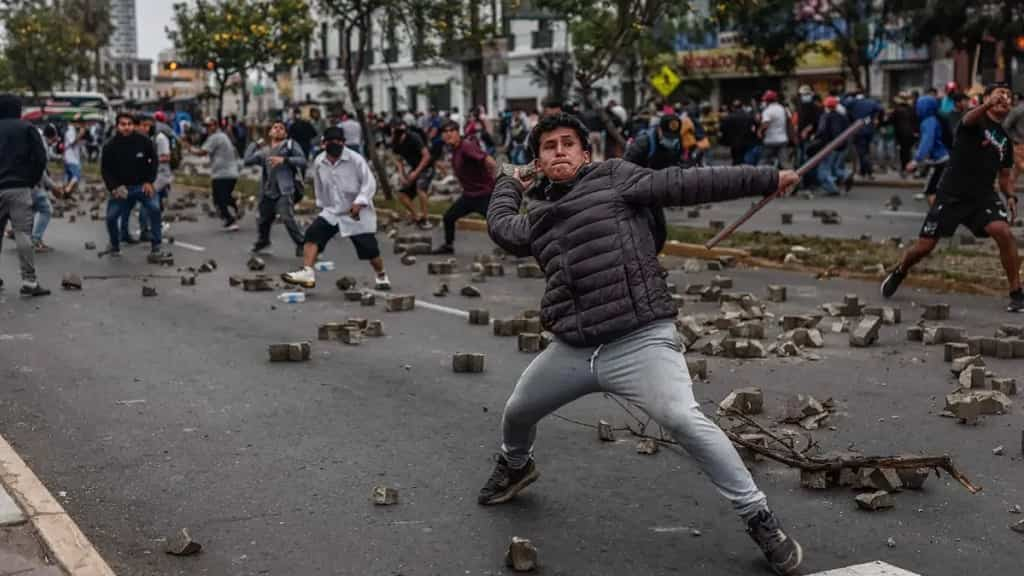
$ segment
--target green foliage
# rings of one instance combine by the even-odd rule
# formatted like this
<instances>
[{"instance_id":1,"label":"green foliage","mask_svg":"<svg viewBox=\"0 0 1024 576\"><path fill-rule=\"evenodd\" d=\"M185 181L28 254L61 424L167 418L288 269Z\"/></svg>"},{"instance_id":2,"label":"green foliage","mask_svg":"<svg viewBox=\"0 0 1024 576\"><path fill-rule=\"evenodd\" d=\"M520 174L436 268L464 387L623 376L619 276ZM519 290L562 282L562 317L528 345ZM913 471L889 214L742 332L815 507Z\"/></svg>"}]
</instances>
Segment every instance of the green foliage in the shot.
<instances>
[{"instance_id":1,"label":"green foliage","mask_svg":"<svg viewBox=\"0 0 1024 576\"><path fill-rule=\"evenodd\" d=\"M74 70L80 82L84 79L92 77L97 79L101 85L108 84L110 79L106 77L100 65L102 49L109 45L114 28L111 18L111 9L110 0L64 0L62 4L62 11L69 21L76 23L82 34L82 41L81 48L85 53L82 58L76 60Z\"/></svg>"},{"instance_id":2,"label":"green foliage","mask_svg":"<svg viewBox=\"0 0 1024 576\"><path fill-rule=\"evenodd\" d=\"M55 12L44 4L35 2L27 2L9 9L4 15L5 46L3 51L11 84L29 91L35 96L52 92L55 86L68 78L72 70L81 66L84 53L83 48L86 41L80 27L65 14Z\"/></svg>"},{"instance_id":3,"label":"green foliage","mask_svg":"<svg viewBox=\"0 0 1024 576\"><path fill-rule=\"evenodd\" d=\"M935 37L944 37L951 41L957 48L971 50L987 37L1005 40L1012 44L1013 39L1024 32L1024 3L1012 0L995 1L975 0L944 0L940 1L910 0L889 0L893 12L901 14L907 23L906 38L917 45L926 45Z\"/></svg>"}]
</instances>

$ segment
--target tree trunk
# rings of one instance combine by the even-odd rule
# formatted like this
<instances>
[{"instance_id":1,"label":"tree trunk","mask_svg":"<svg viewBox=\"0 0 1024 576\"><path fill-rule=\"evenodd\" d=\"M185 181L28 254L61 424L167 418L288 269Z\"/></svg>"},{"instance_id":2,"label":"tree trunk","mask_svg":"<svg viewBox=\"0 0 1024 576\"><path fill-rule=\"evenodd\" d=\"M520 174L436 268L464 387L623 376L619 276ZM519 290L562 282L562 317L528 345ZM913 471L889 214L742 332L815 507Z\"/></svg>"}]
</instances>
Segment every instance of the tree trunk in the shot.
<instances>
[{"instance_id":1,"label":"tree trunk","mask_svg":"<svg viewBox=\"0 0 1024 576\"><path fill-rule=\"evenodd\" d=\"M217 117L218 123L222 120L223 116L223 106L224 98L227 86L227 82L226 80L222 82L218 80L218 98Z\"/></svg>"},{"instance_id":2,"label":"tree trunk","mask_svg":"<svg viewBox=\"0 0 1024 576\"><path fill-rule=\"evenodd\" d=\"M609 114L605 108L597 106L593 99L593 88L588 84L580 83L580 92L586 107L597 111L600 116L608 137L614 145L617 150L624 154L627 145L626 141L619 129L616 127ZM608 147L606 144L606 152Z\"/></svg>"},{"instance_id":3,"label":"tree trunk","mask_svg":"<svg viewBox=\"0 0 1024 576\"><path fill-rule=\"evenodd\" d=\"M366 153L374 170L378 176L378 184L384 195L385 199L392 200L394 195L383 161L378 155L372 131L366 120L366 116L356 83L347 82L349 89L349 96L357 118L362 130Z\"/></svg>"},{"instance_id":4,"label":"tree trunk","mask_svg":"<svg viewBox=\"0 0 1024 576\"><path fill-rule=\"evenodd\" d=\"M247 71L241 74L241 116L243 119L247 117L247 114L249 99L247 82L248 76Z\"/></svg>"}]
</instances>

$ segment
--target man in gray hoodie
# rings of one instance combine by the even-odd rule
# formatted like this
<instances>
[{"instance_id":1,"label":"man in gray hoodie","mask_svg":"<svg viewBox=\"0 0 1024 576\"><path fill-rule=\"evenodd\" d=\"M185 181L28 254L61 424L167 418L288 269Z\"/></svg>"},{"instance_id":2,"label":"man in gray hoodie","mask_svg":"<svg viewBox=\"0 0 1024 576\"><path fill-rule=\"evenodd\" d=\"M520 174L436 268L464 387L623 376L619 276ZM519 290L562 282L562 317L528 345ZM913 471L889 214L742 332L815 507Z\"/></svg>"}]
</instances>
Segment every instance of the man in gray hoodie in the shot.
<instances>
[{"instance_id":1,"label":"man in gray hoodie","mask_svg":"<svg viewBox=\"0 0 1024 576\"><path fill-rule=\"evenodd\" d=\"M22 106L19 97L9 94L0 94L0 173L0 245L3 237L2 232L10 220L15 235L22 279L20 294L33 297L49 295L49 291L40 286L36 278L33 247L31 237L34 219L32 204L32 189L41 181L45 168L47 155L39 131L21 119Z\"/></svg>"},{"instance_id":2,"label":"man in gray hoodie","mask_svg":"<svg viewBox=\"0 0 1024 576\"><path fill-rule=\"evenodd\" d=\"M261 166L261 172L258 233L258 238L252 249L254 253L260 252L271 246L270 233L272 224L277 217L282 217L289 236L296 246L296 257L303 257L304 234L295 220L294 210L296 183L301 182L306 165L306 156L303 148L297 143L287 138L287 130L283 121L276 121L271 126L269 131L270 147L264 147L262 139L251 144L244 159L244 166Z\"/></svg>"}]
</instances>

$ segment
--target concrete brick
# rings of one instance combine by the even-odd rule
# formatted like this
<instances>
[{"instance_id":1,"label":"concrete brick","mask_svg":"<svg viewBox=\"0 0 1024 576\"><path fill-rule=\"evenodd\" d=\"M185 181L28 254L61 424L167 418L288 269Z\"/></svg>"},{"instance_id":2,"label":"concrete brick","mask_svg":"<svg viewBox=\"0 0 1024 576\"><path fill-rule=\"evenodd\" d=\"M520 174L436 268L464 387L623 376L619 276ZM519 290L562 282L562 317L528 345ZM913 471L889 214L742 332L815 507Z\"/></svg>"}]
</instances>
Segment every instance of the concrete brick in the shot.
<instances>
[{"instance_id":1,"label":"concrete brick","mask_svg":"<svg viewBox=\"0 0 1024 576\"><path fill-rule=\"evenodd\" d=\"M963 356L955 357L952 361L951 370L954 375L958 375L969 367L974 366L984 367L985 363L980 355L965 355Z\"/></svg>"},{"instance_id":2,"label":"concrete brick","mask_svg":"<svg viewBox=\"0 0 1024 576\"><path fill-rule=\"evenodd\" d=\"M781 224L786 225L791 225L793 222L793 213L781 213Z\"/></svg>"},{"instance_id":3,"label":"concrete brick","mask_svg":"<svg viewBox=\"0 0 1024 576\"><path fill-rule=\"evenodd\" d=\"M721 262L713 260L709 260L705 262L705 269L709 271L719 271L723 268Z\"/></svg>"},{"instance_id":4,"label":"concrete brick","mask_svg":"<svg viewBox=\"0 0 1024 576\"><path fill-rule=\"evenodd\" d=\"M529 540L524 538L513 537L506 553L505 560L506 566L516 572L530 572L535 570L537 566L537 550Z\"/></svg>"},{"instance_id":5,"label":"concrete brick","mask_svg":"<svg viewBox=\"0 0 1024 576\"><path fill-rule=\"evenodd\" d=\"M603 420L599 420L598 425L598 436L601 441L609 442L613 442L615 439L613 428L609 422Z\"/></svg>"},{"instance_id":6,"label":"concrete brick","mask_svg":"<svg viewBox=\"0 0 1024 576\"><path fill-rule=\"evenodd\" d=\"M851 346L856 347L867 347L877 342L879 329L882 321L880 317L874 316L868 316L861 320L861 321L853 332L851 332L849 341Z\"/></svg>"},{"instance_id":7,"label":"concrete brick","mask_svg":"<svg viewBox=\"0 0 1024 576\"><path fill-rule=\"evenodd\" d=\"M360 330L365 329L368 325L369 321L364 318L352 317L354 318L348 318L345 322L346 325L353 326Z\"/></svg>"},{"instance_id":8,"label":"concrete brick","mask_svg":"<svg viewBox=\"0 0 1024 576\"><path fill-rule=\"evenodd\" d=\"M481 293L479 289L472 285L467 285L462 288L460 292L462 296L470 298L477 298L481 297Z\"/></svg>"},{"instance_id":9,"label":"concrete brick","mask_svg":"<svg viewBox=\"0 0 1024 576\"><path fill-rule=\"evenodd\" d=\"M393 488L382 486L376 486L373 491L372 498L375 505L383 506L394 505L398 503L399 499L399 494L397 490Z\"/></svg>"},{"instance_id":10,"label":"concrete brick","mask_svg":"<svg viewBox=\"0 0 1024 576\"><path fill-rule=\"evenodd\" d=\"M1000 339L997 341L996 352L996 357L1002 359L1012 359L1014 356L1014 350L1013 341L1009 339Z\"/></svg>"},{"instance_id":11,"label":"concrete brick","mask_svg":"<svg viewBox=\"0 0 1024 576\"><path fill-rule=\"evenodd\" d=\"M729 277L715 276L712 280L711 285L723 289L731 289L733 286L733 279Z\"/></svg>"},{"instance_id":12,"label":"concrete brick","mask_svg":"<svg viewBox=\"0 0 1024 576\"><path fill-rule=\"evenodd\" d=\"M707 380L708 375L707 360L703 358L695 358L693 359L687 358L686 361L688 371L692 378L698 378L702 380Z\"/></svg>"},{"instance_id":13,"label":"concrete brick","mask_svg":"<svg viewBox=\"0 0 1024 576\"><path fill-rule=\"evenodd\" d=\"M983 337L980 339L981 355L989 357L994 357L997 355L998 339L987 337Z\"/></svg>"},{"instance_id":14,"label":"concrete brick","mask_svg":"<svg viewBox=\"0 0 1024 576\"><path fill-rule=\"evenodd\" d=\"M158 295L157 289L153 286L143 285L141 293L143 297L154 297Z\"/></svg>"},{"instance_id":15,"label":"concrete brick","mask_svg":"<svg viewBox=\"0 0 1024 576\"><path fill-rule=\"evenodd\" d=\"M271 344L268 348L269 357L271 362L296 362L309 361L311 354L311 342L307 341L277 344Z\"/></svg>"},{"instance_id":16,"label":"concrete brick","mask_svg":"<svg viewBox=\"0 0 1024 576\"><path fill-rule=\"evenodd\" d=\"M415 305L415 295L391 295L386 297L385 306L385 310L389 312L409 311L414 309Z\"/></svg>"},{"instance_id":17,"label":"concrete brick","mask_svg":"<svg viewBox=\"0 0 1024 576\"><path fill-rule=\"evenodd\" d=\"M429 255L432 251L432 245L428 242L418 242L404 245L404 253L409 256L422 255Z\"/></svg>"},{"instance_id":18,"label":"concrete brick","mask_svg":"<svg viewBox=\"0 0 1024 576\"><path fill-rule=\"evenodd\" d=\"M522 318L521 321L522 331L527 332L538 333L543 330L542 321L538 318Z\"/></svg>"},{"instance_id":19,"label":"concrete brick","mask_svg":"<svg viewBox=\"0 0 1024 576\"><path fill-rule=\"evenodd\" d=\"M362 331L357 326L349 325L345 325L339 333L339 340L348 345L360 345L362 342Z\"/></svg>"},{"instance_id":20,"label":"concrete brick","mask_svg":"<svg viewBox=\"0 0 1024 576\"><path fill-rule=\"evenodd\" d=\"M494 319L493 323L493 335L501 337L510 337L517 336L524 331L524 324L525 320L520 318L511 318L509 319Z\"/></svg>"},{"instance_id":21,"label":"concrete brick","mask_svg":"<svg viewBox=\"0 0 1024 576\"><path fill-rule=\"evenodd\" d=\"M782 317L782 327L784 331L789 331L798 328L815 328L822 318L820 316L804 315L787 315Z\"/></svg>"},{"instance_id":22,"label":"concrete brick","mask_svg":"<svg viewBox=\"0 0 1024 576\"><path fill-rule=\"evenodd\" d=\"M198 276L190 274L186 274L180 277L180 282L182 286L195 286L197 277Z\"/></svg>"},{"instance_id":23,"label":"concrete brick","mask_svg":"<svg viewBox=\"0 0 1024 576\"><path fill-rule=\"evenodd\" d=\"M718 414L723 416L728 415L729 411L734 411L748 415L758 414L763 411L764 399L762 390L757 387L747 387L734 390L719 404Z\"/></svg>"},{"instance_id":24,"label":"concrete brick","mask_svg":"<svg viewBox=\"0 0 1024 576\"><path fill-rule=\"evenodd\" d=\"M948 320L950 311L950 308L948 304L941 303L937 304L925 305L923 308L922 316L923 320L938 321Z\"/></svg>"},{"instance_id":25,"label":"concrete brick","mask_svg":"<svg viewBox=\"0 0 1024 576\"><path fill-rule=\"evenodd\" d=\"M328 322L318 326L318 339L323 341L339 339L341 331L347 327L346 323L338 322Z\"/></svg>"},{"instance_id":26,"label":"concrete brick","mask_svg":"<svg viewBox=\"0 0 1024 576\"><path fill-rule=\"evenodd\" d=\"M981 355L981 337L969 337L967 341L969 355Z\"/></svg>"},{"instance_id":27,"label":"concrete brick","mask_svg":"<svg viewBox=\"0 0 1024 576\"><path fill-rule=\"evenodd\" d=\"M271 291L273 290L272 279L266 276L252 276L248 277L243 277L242 282L243 290L247 292L256 292Z\"/></svg>"},{"instance_id":28,"label":"concrete brick","mask_svg":"<svg viewBox=\"0 0 1024 576\"><path fill-rule=\"evenodd\" d=\"M460 353L453 354L452 365L453 371L457 373L479 373L484 371L485 354L475 353Z\"/></svg>"},{"instance_id":29,"label":"concrete brick","mask_svg":"<svg viewBox=\"0 0 1024 576\"><path fill-rule=\"evenodd\" d=\"M65 273L62 277L61 284L64 290L73 291L81 291L83 283L80 275L75 273Z\"/></svg>"},{"instance_id":30,"label":"concrete brick","mask_svg":"<svg viewBox=\"0 0 1024 576\"><path fill-rule=\"evenodd\" d=\"M859 508L870 511L874 511L892 508L895 506L895 500L891 494L885 491L878 491L874 492L859 494L854 498Z\"/></svg>"},{"instance_id":31,"label":"concrete brick","mask_svg":"<svg viewBox=\"0 0 1024 576\"><path fill-rule=\"evenodd\" d=\"M692 316L684 316L675 320L675 324L678 332L682 336L684 345L688 348L703 335L703 330Z\"/></svg>"},{"instance_id":32,"label":"concrete brick","mask_svg":"<svg viewBox=\"0 0 1024 576\"><path fill-rule=\"evenodd\" d=\"M1024 358L1024 339L1016 338L1012 339L1013 347L1013 358L1018 359Z\"/></svg>"},{"instance_id":33,"label":"concrete brick","mask_svg":"<svg viewBox=\"0 0 1024 576\"><path fill-rule=\"evenodd\" d=\"M769 301L779 303L787 301L787 290L785 286L773 285L769 285L767 288Z\"/></svg>"},{"instance_id":34,"label":"concrete brick","mask_svg":"<svg viewBox=\"0 0 1024 576\"><path fill-rule=\"evenodd\" d=\"M364 294L361 290L349 290L343 293L344 301L357 302L361 302L363 298Z\"/></svg>"},{"instance_id":35,"label":"concrete brick","mask_svg":"<svg viewBox=\"0 0 1024 576\"><path fill-rule=\"evenodd\" d=\"M961 412L971 409L972 404L976 406L978 414L990 415L1007 413L1012 405L1012 401L1002 392L994 390L971 390L955 392L945 397L946 409L961 418Z\"/></svg>"},{"instance_id":36,"label":"concrete brick","mask_svg":"<svg viewBox=\"0 0 1024 576\"><path fill-rule=\"evenodd\" d=\"M910 490L922 490L925 482L929 477L931 473L931 469L927 468L919 468L913 469L905 468L901 468L895 470L904 488Z\"/></svg>"},{"instance_id":37,"label":"concrete brick","mask_svg":"<svg viewBox=\"0 0 1024 576\"><path fill-rule=\"evenodd\" d=\"M758 322L745 322L733 326L729 328L730 335L737 338L760 339L765 337L765 332L764 325Z\"/></svg>"},{"instance_id":38,"label":"concrete brick","mask_svg":"<svg viewBox=\"0 0 1024 576\"><path fill-rule=\"evenodd\" d=\"M541 349L541 338L539 333L528 333L524 332L519 334L518 339L518 348L520 352L527 353L538 353Z\"/></svg>"},{"instance_id":39,"label":"concrete brick","mask_svg":"<svg viewBox=\"0 0 1024 576\"><path fill-rule=\"evenodd\" d=\"M702 291L701 296L701 301L706 302L716 302L720 300L722 292L721 288L716 287L712 286L708 286Z\"/></svg>"},{"instance_id":40,"label":"concrete brick","mask_svg":"<svg viewBox=\"0 0 1024 576\"><path fill-rule=\"evenodd\" d=\"M407 252L401 256L400 261L402 265L411 266L416 264L417 260L416 256L411 254Z\"/></svg>"},{"instance_id":41,"label":"concrete brick","mask_svg":"<svg viewBox=\"0 0 1024 576\"><path fill-rule=\"evenodd\" d=\"M454 265L449 262L428 262L427 269L429 275L450 275L454 273Z\"/></svg>"},{"instance_id":42,"label":"concrete brick","mask_svg":"<svg viewBox=\"0 0 1024 576\"><path fill-rule=\"evenodd\" d=\"M250 271L257 272L265 270L266 265L265 261L261 258L254 255L249 258L247 262L247 267Z\"/></svg>"},{"instance_id":43,"label":"concrete brick","mask_svg":"<svg viewBox=\"0 0 1024 576\"><path fill-rule=\"evenodd\" d=\"M800 477L801 487L808 489L823 490L830 488L829 475L827 470L801 470Z\"/></svg>"},{"instance_id":44,"label":"concrete brick","mask_svg":"<svg viewBox=\"0 0 1024 576\"><path fill-rule=\"evenodd\" d=\"M365 336L375 338L383 337L384 335L383 326L381 321L377 320L369 321L363 332Z\"/></svg>"},{"instance_id":45,"label":"concrete brick","mask_svg":"<svg viewBox=\"0 0 1024 576\"><path fill-rule=\"evenodd\" d=\"M718 260L724 268L733 268L737 265L737 260L734 256L728 255L723 255L718 258Z\"/></svg>"},{"instance_id":46,"label":"concrete brick","mask_svg":"<svg viewBox=\"0 0 1024 576\"><path fill-rule=\"evenodd\" d=\"M985 388L985 367L971 366L960 373L958 380L960 386L964 389L970 389L979 390Z\"/></svg>"},{"instance_id":47,"label":"concrete brick","mask_svg":"<svg viewBox=\"0 0 1024 576\"><path fill-rule=\"evenodd\" d=\"M497 277L504 276L504 268L503 264L496 262L486 264L484 268L484 275L491 277Z\"/></svg>"},{"instance_id":48,"label":"concrete brick","mask_svg":"<svg viewBox=\"0 0 1024 576\"><path fill-rule=\"evenodd\" d=\"M883 324L890 325L900 324L901 320L901 310L898 308L886 306L881 306L879 307L867 307L863 308L862 313L865 315L870 315L882 317Z\"/></svg>"},{"instance_id":49,"label":"concrete brick","mask_svg":"<svg viewBox=\"0 0 1024 576\"><path fill-rule=\"evenodd\" d=\"M336 282L336 287L343 292L353 289L357 284L356 280L354 278L346 276L341 276Z\"/></svg>"},{"instance_id":50,"label":"concrete brick","mask_svg":"<svg viewBox=\"0 0 1024 576\"><path fill-rule=\"evenodd\" d=\"M706 288L706 286L702 284L688 284L683 292L687 295L701 295Z\"/></svg>"},{"instance_id":51,"label":"concrete brick","mask_svg":"<svg viewBox=\"0 0 1024 576\"><path fill-rule=\"evenodd\" d=\"M361 295L360 302L362 306L375 306L375 295L371 293L366 293Z\"/></svg>"},{"instance_id":52,"label":"concrete brick","mask_svg":"<svg viewBox=\"0 0 1024 576\"><path fill-rule=\"evenodd\" d=\"M544 273L540 266L534 263L525 263L517 265L517 276L520 278L537 278L541 279L545 278Z\"/></svg>"},{"instance_id":53,"label":"concrete brick","mask_svg":"<svg viewBox=\"0 0 1024 576\"><path fill-rule=\"evenodd\" d=\"M637 444L636 449L637 453L647 455L653 455L658 452L659 446L655 440L651 438L642 438Z\"/></svg>"},{"instance_id":54,"label":"concrete brick","mask_svg":"<svg viewBox=\"0 0 1024 576\"><path fill-rule=\"evenodd\" d=\"M969 346L965 343L956 343L950 342L944 344L944 361L948 362L952 362L954 359L969 355Z\"/></svg>"},{"instance_id":55,"label":"concrete brick","mask_svg":"<svg viewBox=\"0 0 1024 576\"><path fill-rule=\"evenodd\" d=\"M540 318L540 310L534 309L527 309L522 312L520 316L525 319Z\"/></svg>"},{"instance_id":56,"label":"concrete brick","mask_svg":"<svg viewBox=\"0 0 1024 576\"><path fill-rule=\"evenodd\" d=\"M993 378L991 381L991 389L1001 392L1007 396L1015 396L1017 393L1016 379L1012 378Z\"/></svg>"},{"instance_id":57,"label":"concrete brick","mask_svg":"<svg viewBox=\"0 0 1024 576\"><path fill-rule=\"evenodd\" d=\"M469 319L468 317L469 324L476 325L487 325L490 321L489 311L484 309L471 309L469 312Z\"/></svg>"}]
</instances>

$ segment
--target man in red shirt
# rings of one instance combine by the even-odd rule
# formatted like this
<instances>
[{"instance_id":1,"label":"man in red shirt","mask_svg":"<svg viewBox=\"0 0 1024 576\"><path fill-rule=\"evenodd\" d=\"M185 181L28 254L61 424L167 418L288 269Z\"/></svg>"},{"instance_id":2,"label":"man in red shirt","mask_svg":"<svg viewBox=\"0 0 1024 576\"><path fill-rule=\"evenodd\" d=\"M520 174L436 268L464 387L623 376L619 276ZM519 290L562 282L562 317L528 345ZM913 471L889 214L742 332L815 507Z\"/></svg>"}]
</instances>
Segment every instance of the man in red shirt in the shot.
<instances>
[{"instance_id":1,"label":"man in red shirt","mask_svg":"<svg viewBox=\"0 0 1024 576\"><path fill-rule=\"evenodd\" d=\"M453 171L461 185L463 192L459 199L454 202L444 215L445 243L434 250L435 254L454 254L453 245L457 220L471 213L477 213L486 217L490 199L495 183L496 162L472 139L465 139L459 134L459 125L451 120L441 126L441 136L445 144L452 150L451 163Z\"/></svg>"}]
</instances>

